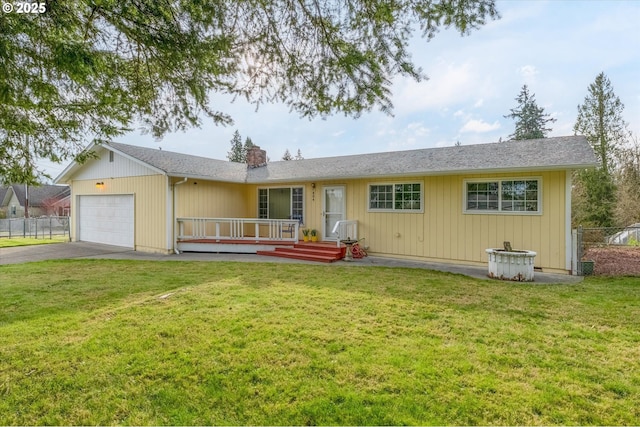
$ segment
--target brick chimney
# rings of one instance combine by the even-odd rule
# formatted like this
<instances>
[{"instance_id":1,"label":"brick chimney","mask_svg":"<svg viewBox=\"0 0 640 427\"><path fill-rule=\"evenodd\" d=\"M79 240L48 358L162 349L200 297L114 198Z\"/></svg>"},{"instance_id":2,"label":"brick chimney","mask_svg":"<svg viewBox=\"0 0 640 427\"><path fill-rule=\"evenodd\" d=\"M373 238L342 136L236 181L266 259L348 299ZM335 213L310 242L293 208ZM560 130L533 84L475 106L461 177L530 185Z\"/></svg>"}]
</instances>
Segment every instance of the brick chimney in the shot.
<instances>
[{"instance_id":1,"label":"brick chimney","mask_svg":"<svg viewBox=\"0 0 640 427\"><path fill-rule=\"evenodd\" d=\"M259 148L259 146L253 146L248 150L246 158L248 168L255 168L267 165L267 158L266 151Z\"/></svg>"}]
</instances>

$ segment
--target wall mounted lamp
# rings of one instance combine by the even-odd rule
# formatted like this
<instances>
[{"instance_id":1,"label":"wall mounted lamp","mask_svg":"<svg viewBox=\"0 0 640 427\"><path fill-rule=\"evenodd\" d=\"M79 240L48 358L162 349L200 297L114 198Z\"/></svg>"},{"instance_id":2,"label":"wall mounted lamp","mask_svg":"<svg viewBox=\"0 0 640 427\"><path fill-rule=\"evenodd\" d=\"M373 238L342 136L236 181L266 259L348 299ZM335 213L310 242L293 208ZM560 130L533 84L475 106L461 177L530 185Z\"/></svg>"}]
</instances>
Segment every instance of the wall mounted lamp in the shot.
<instances>
[{"instance_id":1,"label":"wall mounted lamp","mask_svg":"<svg viewBox=\"0 0 640 427\"><path fill-rule=\"evenodd\" d=\"M97 189L103 189L104 187L104 182L97 182L95 185Z\"/></svg>"}]
</instances>

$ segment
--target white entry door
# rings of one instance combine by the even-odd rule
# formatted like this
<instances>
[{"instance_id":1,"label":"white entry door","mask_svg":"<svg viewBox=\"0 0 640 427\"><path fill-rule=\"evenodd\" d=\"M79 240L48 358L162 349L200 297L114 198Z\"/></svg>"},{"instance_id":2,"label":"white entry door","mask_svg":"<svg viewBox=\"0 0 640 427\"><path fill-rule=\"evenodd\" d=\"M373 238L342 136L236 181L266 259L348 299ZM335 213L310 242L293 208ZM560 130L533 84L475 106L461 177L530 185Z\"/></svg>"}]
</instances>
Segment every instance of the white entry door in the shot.
<instances>
[{"instance_id":1,"label":"white entry door","mask_svg":"<svg viewBox=\"0 0 640 427\"><path fill-rule=\"evenodd\" d=\"M85 195L78 197L78 223L77 228L78 236L77 240L133 248L134 244L134 195Z\"/></svg>"},{"instance_id":2,"label":"white entry door","mask_svg":"<svg viewBox=\"0 0 640 427\"><path fill-rule=\"evenodd\" d=\"M323 188L323 215L324 219L323 228L323 240L336 240L337 236L333 235L332 231L337 221L344 220L346 215L346 191L344 186L327 186Z\"/></svg>"}]
</instances>

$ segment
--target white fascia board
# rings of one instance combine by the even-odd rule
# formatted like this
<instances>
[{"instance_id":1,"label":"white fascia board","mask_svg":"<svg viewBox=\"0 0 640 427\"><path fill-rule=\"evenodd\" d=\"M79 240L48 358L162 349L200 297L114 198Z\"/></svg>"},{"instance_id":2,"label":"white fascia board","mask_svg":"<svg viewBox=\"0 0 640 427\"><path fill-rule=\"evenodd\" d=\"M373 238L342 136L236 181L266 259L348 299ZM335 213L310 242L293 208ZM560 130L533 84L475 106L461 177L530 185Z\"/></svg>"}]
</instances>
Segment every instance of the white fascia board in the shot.
<instances>
[{"instance_id":1,"label":"white fascia board","mask_svg":"<svg viewBox=\"0 0 640 427\"><path fill-rule=\"evenodd\" d=\"M111 151L129 160L134 162L162 175L167 175L166 172L134 157L127 154L109 145L108 143L102 144L91 143L83 152L88 152L97 148L95 147L103 148L106 150ZM69 184L71 176L79 169L85 165L81 164L74 160L53 180L54 184L64 183Z\"/></svg>"}]
</instances>

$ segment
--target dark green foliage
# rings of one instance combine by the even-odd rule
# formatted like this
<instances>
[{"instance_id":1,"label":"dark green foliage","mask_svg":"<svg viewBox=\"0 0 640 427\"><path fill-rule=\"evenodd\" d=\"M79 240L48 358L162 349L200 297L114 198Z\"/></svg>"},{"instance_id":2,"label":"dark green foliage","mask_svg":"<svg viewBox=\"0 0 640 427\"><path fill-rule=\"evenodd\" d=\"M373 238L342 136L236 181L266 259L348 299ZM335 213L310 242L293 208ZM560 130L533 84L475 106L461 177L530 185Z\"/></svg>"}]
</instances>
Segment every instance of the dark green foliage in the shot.
<instances>
[{"instance_id":1,"label":"dark green foliage","mask_svg":"<svg viewBox=\"0 0 640 427\"><path fill-rule=\"evenodd\" d=\"M237 129L233 135L231 142L231 151L228 152L227 157L229 161L233 162L246 163L246 152L242 146L241 137Z\"/></svg>"},{"instance_id":2,"label":"dark green foliage","mask_svg":"<svg viewBox=\"0 0 640 427\"><path fill-rule=\"evenodd\" d=\"M575 205L577 212L573 219L579 220L578 224L602 227L630 225L624 222L616 224L616 220L625 221L638 216L633 212L627 212L626 207L633 209L635 205L626 203L638 198L638 187L635 187L633 178L635 157L633 151L624 149L631 135L622 116L624 106L614 92L611 83L604 73L600 73L589 87L583 104L578 106L578 116L574 128L574 132L585 136L593 148L600 163L597 171L585 171L577 174ZM616 174L619 182L623 177L626 181L623 187L624 195L620 193L616 194ZM625 198L625 205L621 207L622 211L615 206L621 198Z\"/></svg>"},{"instance_id":3,"label":"dark green foliage","mask_svg":"<svg viewBox=\"0 0 640 427\"><path fill-rule=\"evenodd\" d=\"M575 190L573 207L574 217L573 221L575 225L579 225L597 227L610 227L614 226L614 218L613 214L616 203L616 187L612 177L606 174L603 168L599 168L580 171L576 174L577 182L574 188Z\"/></svg>"},{"instance_id":4,"label":"dark green foliage","mask_svg":"<svg viewBox=\"0 0 640 427\"><path fill-rule=\"evenodd\" d=\"M515 132L508 137L515 140L537 139L546 137L547 133L551 131L551 128L545 128L546 124L555 122L557 119L551 118L549 114L544 113L544 108L537 106L534 94L530 94L527 85L524 85L519 95L515 98L518 103L517 107L510 110L511 114L503 116L506 118L511 118L515 120Z\"/></svg>"},{"instance_id":5,"label":"dark green foliage","mask_svg":"<svg viewBox=\"0 0 640 427\"><path fill-rule=\"evenodd\" d=\"M231 124L231 117L210 107L209 97L213 92L241 96L258 105L264 102L283 102L302 116L311 117L340 113L356 116L375 107L387 112L391 111L390 90L392 77L399 74L421 80L425 75L413 64L407 46L417 26L429 40L443 27L454 27L464 35L498 16L493 0L404 0L393 2L378 0L355 0L340 2L249 1L135 0L49 1L44 14L1 13L0 17L0 176L10 182L34 182L38 176L33 167L38 157L60 162L76 156L89 141L109 141L139 124L155 136L200 125L201 116L218 124Z\"/></svg>"},{"instance_id":6,"label":"dark green foliage","mask_svg":"<svg viewBox=\"0 0 640 427\"><path fill-rule=\"evenodd\" d=\"M578 106L578 116L574 128L575 133L586 137L594 149L604 171L608 175L612 173L615 168L621 149L626 143L630 136L627 126L622 116L624 106L614 92L610 81L604 73L600 73L593 83L589 85L588 92L583 104Z\"/></svg>"}]
</instances>

